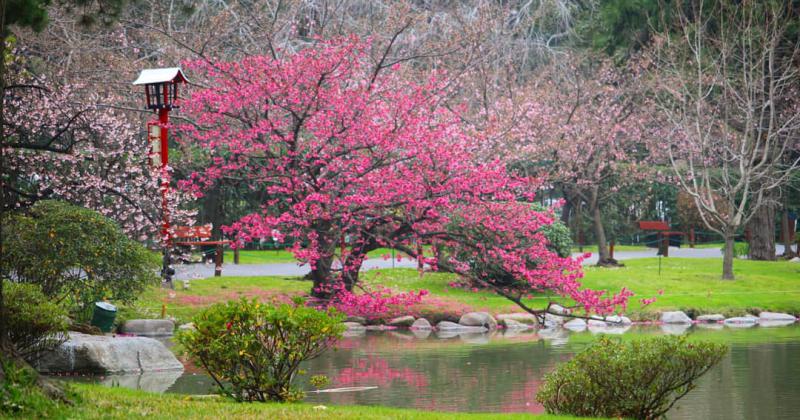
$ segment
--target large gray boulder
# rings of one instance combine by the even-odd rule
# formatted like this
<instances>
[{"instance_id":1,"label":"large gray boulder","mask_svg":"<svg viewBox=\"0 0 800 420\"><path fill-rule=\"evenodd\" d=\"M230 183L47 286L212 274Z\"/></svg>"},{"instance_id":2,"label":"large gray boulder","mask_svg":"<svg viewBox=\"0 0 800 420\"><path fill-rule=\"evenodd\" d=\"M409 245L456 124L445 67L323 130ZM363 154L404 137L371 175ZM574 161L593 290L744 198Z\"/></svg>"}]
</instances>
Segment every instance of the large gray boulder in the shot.
<instances>
[{"instance_id":1,"label":"large gray boulder","mask_svg":"<svg viewBox=\"0 0 800 420\"><path fill-rule=\"evenodd\" d=\"M481 326L486 328L492 330L497 328L497 322L489 313L485 312L471 312L460 316L459 324L464 326L475 327Z\"/></svg>"},{"instance_id":2,"label":"large gray boulder","mask_svg":"<svg viewBox=\"0 0 800 420\"><path fill-rule=\"evenodd\" d=\"M154 337L173 336L174 325L173 321L166 319L133 319L125 322L120 328L120 333L149 337Z\"/></svg>"},{"instance_id":3,"label":"large gray boulder","mask_svg":"<svg viewBox=\"0 0 800 420\"><path fill-rule=\"evenodd\" d=\"M667 324L691 324L692 322L691 318L682 311L672 311L670 312L663 312L661 315L661 322Z\"/></svg>"},{"instance_id":4,"label":"large gray boulder","mask_svg":"<svg viewBox=\"0 0 800 420\"><path fill-rule=\"evenodd\" d=\"M52 351L45 353L36 364L37 369L43 373L72 373L95 374L134 373L179 370L183 370L183 366L163 343L151 338L143 337L100 336L71 332L68 340Z\"/></svg>"},{"instance_id":5,"label":"large gray boulder","mask_svg":"<svg viewBox=\"0 0 800 420\"><path fill-rule=\"evenodd\" d=\"M407 316L403 316L395 318L389 321L386 325L397 327L410 327L415 321L415 317L408 315Z\"/></svg>"},{"instance_id":6,"label":"large gray boulder","mask_svg":"<svg viewBox=\"0 0 800 420\"><path fill-rule=\"evenodd\" d=\"M460 324L455 323L448 321L442 321L437 324L437 330L444 332L467 333L480 333L488 331L488 328L481 326L467 326Z\"/></svg>"}]
</instances>

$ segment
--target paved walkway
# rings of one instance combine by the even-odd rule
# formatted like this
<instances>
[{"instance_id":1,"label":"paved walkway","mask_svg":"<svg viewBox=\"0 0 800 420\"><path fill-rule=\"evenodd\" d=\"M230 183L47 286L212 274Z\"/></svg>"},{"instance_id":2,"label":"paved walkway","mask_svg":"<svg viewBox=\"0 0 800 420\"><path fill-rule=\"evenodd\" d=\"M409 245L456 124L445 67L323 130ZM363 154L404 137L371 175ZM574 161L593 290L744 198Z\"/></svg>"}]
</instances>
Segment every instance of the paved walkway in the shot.
<instances>
[{"instance_id":1,"label":"paved walkway","mask_svg":"<svg viewBox=\"0 0 800 420\"><path fill-rule=\"evenodd\" d=\"M303 276L310 272L308 264L300 265L295 263L245 264L236 265L227 262L223 267L223 276ZM176 266L175 280L205 278L214 276L214 264L189 264ZM722 258L721 250L717 248L709 248L695 249L670 247L669 253L670 257L689 258ZM400 260L368 259L363 264L362 271L373 269L392 268L417 268L417 262L406 259ZM625 260L656 257L657 249L649 249L640 251L615 251L615 259L620 260ZM583 261L583 265L596 264L598 255L594 254L589 258ZM783 245L776 245L777 255L783 254ZM575 256L581 255L576 252Z\"/></svg>"}]
</instances>

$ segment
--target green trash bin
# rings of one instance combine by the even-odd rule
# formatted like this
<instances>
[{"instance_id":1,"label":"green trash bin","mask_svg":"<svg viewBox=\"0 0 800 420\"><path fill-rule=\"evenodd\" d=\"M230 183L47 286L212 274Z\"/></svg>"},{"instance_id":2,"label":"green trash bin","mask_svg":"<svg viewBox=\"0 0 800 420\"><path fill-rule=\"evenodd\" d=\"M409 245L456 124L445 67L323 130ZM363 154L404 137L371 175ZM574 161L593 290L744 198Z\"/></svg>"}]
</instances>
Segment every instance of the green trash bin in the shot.
<instances>
[{"instance_id":1,"label":"green trash bin","mask_svg":"<svg viewBox=\"0 0 800 420\"><path fill-rule=\"evenodd\" d=\"M99 328L103 332L111 332L117 313L117 308L112 304L105 302L96 302L94 307L93 316L90 324Z\"/></svg>"}]
</instances>

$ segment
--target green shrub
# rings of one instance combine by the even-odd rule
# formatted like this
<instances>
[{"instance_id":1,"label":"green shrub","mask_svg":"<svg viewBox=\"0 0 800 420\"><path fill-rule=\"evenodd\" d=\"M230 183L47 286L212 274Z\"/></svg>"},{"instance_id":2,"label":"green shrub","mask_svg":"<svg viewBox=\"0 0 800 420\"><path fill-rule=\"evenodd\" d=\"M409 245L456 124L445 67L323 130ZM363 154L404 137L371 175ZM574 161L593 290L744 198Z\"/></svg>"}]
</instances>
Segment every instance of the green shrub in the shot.
<instances>
[{"instance_id":1,"label":"green shrub","mask_svg":"<svg viewBox=\"0 0 800 420\"><path fill-rule=\"evenodd\" d=\"M158 282L157 265L147 250L138 243L127 238L114 222L94 211L57 201L40 201L33 206L25 213L10 214L2 219L4 238L0 266L3 278L39 285L45 295L54 300L69 304L80 320L88 320L93 302L104 299L116 300L126 303L135 299L147 286Z\"/></svg>"},{"instance_id":2,"label":"green shrub","mask_svg":"<svg viewBox=\"0 0 800 420\"><path fill-rule=\"evenodd\" d=\"M182 348L213 377L222 393L240 401L295 401L303 398L303 393L291 384L302 362L316 357L334 344L344 330L342 323L344 316L332 309L324 312L304 306L300 300L294 305L271 306L244 299L211 306L193 319L196 329L180 333L177 339Z\"/></svg>"},{"instance_id":3,"label":"green shrub","mask_svg":"<svg viewBox=\"0 0 800 420\"><path fill-rule=\"evenodd\" d=\"M8 342L12 343L19 356L29 360L33 359L38 352L51 349L63 342L68 325L67 311L58 304L48 301L38 285L22 284L4 281L3 290L5 304L2 309L2 316L6 323Z\"/></svg>"},{"instance_id":4,"label":"green shrub","mask_svg":"<svg viewBox=\"0 0 800 420\"><path fill-rule=\"evenodd\" d=\"M639 340L625 343L618 340L603 338L546 376L537 397L549 413L582 416L645 419L652 419L662 417L675 402L695 387L695 381L719 361L728 350L724 345L704 342L688 342L685 337L674 337L670 336Z\"/></svg>"}]
</instances>

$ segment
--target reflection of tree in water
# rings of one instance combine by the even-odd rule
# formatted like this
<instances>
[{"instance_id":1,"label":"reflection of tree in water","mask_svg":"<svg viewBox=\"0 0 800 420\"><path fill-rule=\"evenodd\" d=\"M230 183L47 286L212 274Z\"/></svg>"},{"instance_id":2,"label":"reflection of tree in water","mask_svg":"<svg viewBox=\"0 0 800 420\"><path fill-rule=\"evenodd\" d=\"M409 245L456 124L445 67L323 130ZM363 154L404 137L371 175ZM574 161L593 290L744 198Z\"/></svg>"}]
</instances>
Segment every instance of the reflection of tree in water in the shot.
<instances>
[{"instance_id":1,"label":"reflection of tree in water","mask_svg":"<svg viewBox=\"0 0 800 420\"><path fill-rule=\"evenodd\" d=\"M416 388L428 388L429 382L425 374L413 370L407 367L395 368L390 367L389 362L385 359L378 356L371 355L356 361L353 366L344 368L339 371L333 379L333 384L339 387L362 386L373 386L384 387L392 385L396 381L401 381L410 386Z\"/></svg>"},{"instance_id":2,"label":"reflection of tree in water","mask_svg":"<svg viewBox=\"0 0 800 420\"><path fill-rule=\"evenodd\" d=\"M504 396L502 400L499 408L501 412L519 412L542 413L545 411L543 406L536 401L536 395L542 382L541 377L533 376L523 384Z\"/></svg>"}]
</instances>

